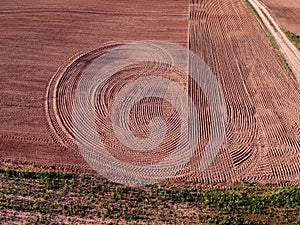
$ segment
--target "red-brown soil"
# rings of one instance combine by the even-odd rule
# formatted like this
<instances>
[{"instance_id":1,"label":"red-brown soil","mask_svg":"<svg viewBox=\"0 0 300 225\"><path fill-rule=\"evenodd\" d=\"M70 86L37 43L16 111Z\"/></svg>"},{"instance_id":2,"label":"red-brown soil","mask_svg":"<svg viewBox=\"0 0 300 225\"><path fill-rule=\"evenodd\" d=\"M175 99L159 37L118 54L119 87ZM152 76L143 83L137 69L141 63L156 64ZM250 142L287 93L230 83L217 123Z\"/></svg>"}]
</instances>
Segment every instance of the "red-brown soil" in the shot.
<instances>
[{"instance_id":1,"label":"red-brown soil","mask_svg":"<svg viewBox=\"0 0 300 225\"><path fill-rule=\"evenodd\" d=\"M300 93L297 85L286 70L271 46L262 27L256 19L249 11L242 0L216 1L176 1L123 1L117 4L105 0L91 1L83 3L79 1L48 2L38 1L11 1L1 4L0 13L1 44L0 51L1 64L0 71L1 80L0 85L1 104L0 113L0 150L2 163L9 161L52 166L60 166L79 171L91 171L77 150L71 132L66 131L70 117L71 103L66 102L72 97L72 86L82 70L80 63L71 64L78 55L98 49L95 54L101 54L106 43L121 43L137 40L163 40L173 42L189 48L203 59L210 67L222 86L227 108L227 120L226 137L218 156L210 167L202 173L197 172L197 163L201 158L201 153L194 157L185 169L179 172L175 179L202 182L227 182L241 180L247 180L265 182L276 182L280 180L289 180L292 184L300 182ZM168 104L158 99L147 99L137 111L143 114L157 102L166 109L170 108ZM174 80L182 84L187 80L174 70L169 70L166 76L172 75ZM103 97L112 97L122 79L110 81L116 87L113 92L108 86ZM57 91L57 99L58 114L52 112L53 91ZM199 91L188 86L195 99L200 100ZM100 98L104 105L114 98ZM132 124L137 125L135 118L139 119L137 113L132 116ZM138 136L146 135L148 130L136 132ZM114 146L116 140L112 138L106 145ZM163 115L167 120L177 115ZM61 81L58 86L53 86L53 81ZM127 69L124 74L124 80L129 74ZM148 121L143 121L141 130L146 125ZM66 71L67 64L72 66ZM56 118L62 119L57 124ZM65 96L64 87L68 90ZM133 74L139 72L132 69ZM115 145L116 153L119 145ZM154 109L152 115L157 113Z\"/></svg>"},{"instance_id":2,"label":"red-brown soil","mask_svg":"<svg viewBox=\"0 0 300 225\"><path fill-rule=\"evenodd\" d=\"M1 161L20 161L29 163L46 164L50 166L63 166L78 169L87 166L81 156L55 142L50 134L45 114L45 97L47 87L51 79L58 69L67 62L75 55L92 50L108 42L125 42L139 40L158 39L177 43L187 47L188 13L188 3L184 1L168 2L139 0L135 1L129 0L113 3L107 0L101 1L83 1L5 1L1 3L0 12L1 41L0 54L1 61L0 72L1 76L0 83L0 105L0 143Z\"/></svg>"},{"instance_id":3,"label":"red-brown soil","mask_svg":"<svg viewBox=\"0 0 300 225\"><path fill-rule=\"evenodd\" d=\"M262 1L268 8L271 13L275 18L276 20L283 29L290 31L298 35L300 34L300 25L299 21L300 15L300 0L262 0Z\"/></svg>"},{"instance_id":4,"label":"red-brown soil","mask_svg":"<svg viewBox=\"0 0 300 225\"><path fill-rule=\"evenodd\" d=\"M227 105L228 121L226 139L218 158L212 167L201 176L204 180L215 181L243 179L271 181L272 180L291 180L299 182L300 141L299 128L300 121L299 112L300 94L297 85L287 72L276 54L272 49L264 31L255 18L251 15L242 1L216 1L200 2L191 5L190 38L190 49L200 55L211 68L222 84Z\"/></svg>"}]
</instances>

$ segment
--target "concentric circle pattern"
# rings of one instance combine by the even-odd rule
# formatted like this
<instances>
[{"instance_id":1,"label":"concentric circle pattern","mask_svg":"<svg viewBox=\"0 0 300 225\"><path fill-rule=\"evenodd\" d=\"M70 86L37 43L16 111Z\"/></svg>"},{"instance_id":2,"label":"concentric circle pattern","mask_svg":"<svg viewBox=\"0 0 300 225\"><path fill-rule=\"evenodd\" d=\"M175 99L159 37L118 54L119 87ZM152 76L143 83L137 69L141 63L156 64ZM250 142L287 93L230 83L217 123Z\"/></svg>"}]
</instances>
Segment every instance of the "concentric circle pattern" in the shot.
<instances>
[{"instance_id":1,"label":"concentric circle pattern","mask_svg":"<svg viewBox=\"0 0 300 225\"><path fill-rule=\"evenodd\" d=\"M195 55L184 48L171 43L159 41L142 41L119 45L109 45L93 51L78 58L54 78L49 92L52 96L53 101L49 102L49 113L53 129L55 134L62 144L77 149L93 169L110 180L129 185L141 185L158 182L176 175L179 170L186 166L195 154L202 156L197 165L197 170L203 171L209 166L215 157L223 141L225 129L225 104L217 81L206 65Z\"/></svg>"}]
</instances>

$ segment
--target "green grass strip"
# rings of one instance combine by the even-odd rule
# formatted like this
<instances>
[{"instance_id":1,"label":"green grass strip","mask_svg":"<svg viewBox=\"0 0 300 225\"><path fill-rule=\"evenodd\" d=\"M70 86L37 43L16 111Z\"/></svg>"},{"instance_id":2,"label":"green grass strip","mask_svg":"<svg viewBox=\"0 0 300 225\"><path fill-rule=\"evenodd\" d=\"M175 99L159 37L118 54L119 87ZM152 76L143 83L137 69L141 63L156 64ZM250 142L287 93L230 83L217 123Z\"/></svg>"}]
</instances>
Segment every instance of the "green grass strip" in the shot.
<instances>
[{"instance_id":1,"label":"green grass strip","mask_svg":"<svg viewBox=\"0 0 300 225\"><path fill-rule=\"evenodd\" d=\"M279 58L290 75L295 81L296 79L296 78L293 72L287 62L281 51L280 51L278 46L274 39L268 31L264 25L265 29L266 35L268 38L272 47L275 51L277 54ZM261 18L253 7L249 2L250 1L246 0L244 1L247 7L254 16L261 22L262 22ZM297 35L294 34L290 32L288 34L293 40L298 39ZM274 27L274 25L270 22L268 18L267 18L271 25L272 26Z\"/></svg>"},{"instance_id":2,"label":"green grass strip","mask_svg":"<svg viewBox=\"0 0 300 225\"><path fill-rule=\"evenodd\" d=\"M252 183L245 182L224 188L217 188L204 184L199 187L192 184L173 185L169 184L159 185L149 185L145 187L130 187L109 182L105 179L95 177L91 175L78 175L57 171L49 171L35 172L24 170L0 169L0 211L12 210L19 212L39 213L44 218L41 223L48 224L46 217L50 222L54 215L67 216L75 216L85 218L107 218L115 220L123 219L127 221L136 221L140 224L158 220L164 223L173 223L175 216L184 223L208 224L270 224L270 220L277 224L300 224L299 212L300 208L300 187L289 187L257 186ZM198 212L198 216L186 217L177 211L177 207L183 207L188 212ZM6 218L0 218L0 222L5 222Z\"/></svg>"}]
</instances>

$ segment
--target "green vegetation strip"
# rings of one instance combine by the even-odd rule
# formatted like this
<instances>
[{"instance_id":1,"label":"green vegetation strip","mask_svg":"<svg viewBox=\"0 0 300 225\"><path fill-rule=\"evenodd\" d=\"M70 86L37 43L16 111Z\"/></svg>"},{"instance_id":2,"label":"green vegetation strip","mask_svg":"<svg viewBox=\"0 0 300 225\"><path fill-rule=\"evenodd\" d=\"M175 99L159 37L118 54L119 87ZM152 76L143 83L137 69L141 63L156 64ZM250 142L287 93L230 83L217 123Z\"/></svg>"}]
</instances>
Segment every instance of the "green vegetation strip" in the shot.
<instances>
[{"instance_id":1,"label":"green vegetation strip","mask_svg":"<svg viewBox=\"0 0 300 225\"><path fill-rule=\"evenodd\" d=\"M261 20L258 14L254 8L253 7L248 0L246 0L244 1L247 7L251 13L255 16L261 21Z\"/></svg>"},{"instance_id":2,"label":"green vegetation strip","mask_svg":"<svg viewBox=\"0 0 300 225\"><path fill-rule=\"evenodd\" d=\"M296 80L296 78L293 72L287 62L285 58L279 49L278 45L277 44L274 39L266 28L265 27L266 34L273 48L277 54L283 64L288 72L289 72L290 76L295 80ZM246 0L244 1L247 7L254 16L263 24L263 23L260 17L256 11L253 7L249 2L250 1ZM268 17L266 17L270 24L274 27L274 26L271 21L270 21ZM294 38L298 36L292 36L295 34L289 34L290 36ZM288 35L287 32L286 35Z\"/></svg>"},{"instance_id":3,"label":"green vegetation strip","mask_svg":"<svg viewBox=\"0 0 300 225\"><path fill-rule=\"evenodd\" d=\"M203 185L196 188L193 184L177 185L158 185L136 188L119 185L90 175L77 175L54 171L37 173L24 170L0 169L0 212L14 212L35 213L39 215L38 219L24 218L22 219L29 224L55 224L57 216L80 218L84 220L99 218L103 220L108 219L113 220L115 225L119 221L126 221L140 224L145 223L162 222L166 224L186 223L204 224L300 224L300 187L260 187L249 183L245 183L223 189L210 187ZM8 213L1 213L0 222L4 224L11 222Z\"/></svg>"},{"instance_id":4,"label":"green vegetation strip","mask_svg":"<svg viewBox=\"0 0 300 225\"><path fill-rule=\"evenodd\" d=\"M295 33L289 31L283 30L283 31L292 43L296 46L299 51L300 49L300 35L296 35Z\"/></svg>"}]
</instances>

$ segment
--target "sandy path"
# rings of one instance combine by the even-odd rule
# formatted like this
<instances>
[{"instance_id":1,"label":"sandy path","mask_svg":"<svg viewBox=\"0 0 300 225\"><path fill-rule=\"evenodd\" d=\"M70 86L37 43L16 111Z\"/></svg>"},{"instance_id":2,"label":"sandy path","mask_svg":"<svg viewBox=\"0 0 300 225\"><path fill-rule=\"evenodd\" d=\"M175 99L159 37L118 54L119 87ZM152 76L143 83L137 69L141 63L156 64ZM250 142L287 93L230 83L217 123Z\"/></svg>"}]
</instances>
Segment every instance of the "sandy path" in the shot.
<instances>
[{"instance_id":1,"label":"sandy path","mask_svg":"<svg viewBox=\"0 0 300 225\"><path fill-rule=\"evenodd\" d=\"M2 7L0 25L2 36L0 42L0 146L1 162L18 162L37 165L66 167L81 172L89 169L88 165L77 151L74 141L73 128L70 124L71 119L73 90L84 69L105 50L106 43L121 43L138 40L164 40L186 46L205 61L217 78L223 90L227 109L227 122L226 137L219 153L209 168L202 173L198 172L198 163L201 159L201 151L192 158L190 163L174 178L182 181L205 182L225 182L245 180L271 183L286 180L293 184L299 184L300 164L300 88L290 76L266 37L263 28L247 8L242 0L229 0L225 1L213 0L191 0L189 11L187 1L160 1L128 0L121 1L117 7L108 0L88 0L83 8L80 1L69 4L71 8L63 7L69 1L51 1L36 3L27 7L20 5L18 1L8 1ZM139 137L148 137L149 133L148 125L151 118L159 116L171 123L168 128L174 132L151 155L143 156L135 154L135 160L130 161L133 151L124 151L114 137L108 122L110 107L123 85L131 82L140 74L146 76L154 73L158 76L166 77L186 87L200 107L206 108L204 95L193 86L192 82L176 70L166 70L161 65L144 65L123 69L111 79L99 94L97 105L97 125L106 145L114 155L131 164L143 165L169 155L168 146L175 142L179 132L177 118L170 105L158 98L145 99L131 111L130 117L133 131ZM205 125L210 121L204 111L198 110L202 113L203 131L202 145L206 144L206 137L209 131ZM81 54L85 54L77 62L75 58ZM51 91L45 96L47 88Z\"/></svg>"},{"instance_id":2,"label":"sandy path","mask_svg":"<svg viewBox=\"0 0 300 225\"><path fill-rule=\"evenodd\" d=\"M300 33L300 26L299 22L300 12L300 0L262 0L259 2L262 2L267 8L270 13L276 21L279 26L285 30L290 31L294 33L299 35Z\"/></svg>"},{"instance_id":3,"label":"sandy path","mask_svg":"<svg viewBox=\"0 0 300 225\"><path fill-rule=\"evenodd\" d=\"M200 1L192 0L190 7L190 22L189 45L190 49L201 57L210 67L219 80L223 90L227 108L227 130L223 146L214 162L208 170L200 174L193 174L193 168L197 167L198 159L191 162L191 173L188 179L199 181L216 182L233 180L248 180L262 182L272 182L282 180L288 180L292 182L299 182L299 166L300 162L299 151L299 126L300 120L299 116L300 94L296 82L292 79L267 39L263 28L241 0L223 1L214 0L206 1Z\"/></svg>"},{"instance_id":4,"label":"sandy path","mask_svg":"<svg viewBox=\"0 0 300 225\"><path fill-rule=\"evenodd\" d=\"M279 47L280 52L281 51L285 58L288 64L292 70L298 82L300 82L300 54L296 47L290 42L286 36L281 30L263 4L256 0L249 0L250 4L252 4L252 5L260 17L265 26L272 36L276 42Z\"/></svg>"}]
</instances>

